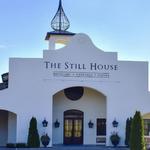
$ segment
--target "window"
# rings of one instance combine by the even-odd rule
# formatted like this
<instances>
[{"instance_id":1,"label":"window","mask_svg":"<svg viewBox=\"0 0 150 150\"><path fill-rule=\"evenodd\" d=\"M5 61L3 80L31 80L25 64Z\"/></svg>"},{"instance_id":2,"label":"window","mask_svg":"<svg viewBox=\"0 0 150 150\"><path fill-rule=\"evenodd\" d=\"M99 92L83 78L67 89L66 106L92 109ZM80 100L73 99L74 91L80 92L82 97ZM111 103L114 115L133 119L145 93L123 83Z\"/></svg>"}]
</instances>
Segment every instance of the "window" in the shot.
<instances>
[{"instance_id":1,"label":"window","mask_svg":"<svg viewBox=\"0 0 150 150\"><path fill-rule=\"evenodd\" d=\"M72 88L68 88L64 90L64 93L67 98L74 101L78 100L83 96L84 92L84 88L82 87L70 87Z\"/></svg>"},{"instance_id":2,"label":"window","mask_svg":"<svg viewBox=\"0 0 150 150\"><path fill-rule=\"evenodd\" d=\"M98 118L97 121L97 136L105 136L106 134L106 119L102 118Z\"/></svg>"},{"instance_id":3,"label":"window","mask_svg":"<svg viewBox=\"0 0 150 150\"><path fill-rule=\"evenodd\" d=\"M144 135L149 136L150 134L150 119L144 119Z\"/></svg>"}]
</instances>

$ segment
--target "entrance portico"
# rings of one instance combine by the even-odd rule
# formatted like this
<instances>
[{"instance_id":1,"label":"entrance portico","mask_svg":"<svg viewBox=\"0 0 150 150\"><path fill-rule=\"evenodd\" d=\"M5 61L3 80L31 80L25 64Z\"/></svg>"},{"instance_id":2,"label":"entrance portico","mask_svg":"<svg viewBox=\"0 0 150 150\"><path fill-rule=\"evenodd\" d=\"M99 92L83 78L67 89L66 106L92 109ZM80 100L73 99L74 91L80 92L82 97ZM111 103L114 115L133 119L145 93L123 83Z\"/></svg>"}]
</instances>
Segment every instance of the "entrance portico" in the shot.
<instances>
[{"instance_id":1,"label":"entrance portico","mask_svg":"<svg viewBox=\"0 0 150 150\"><path fill-rule=\"evenodd\" d=\"M99 92L93 89L85 87L71 87L66 89L65 89L58 92L53 96L53 122L54 124L57 120L60 124L60 125L59 129L54 126L53 127L53 144L102 144L106 144L106 112L107 114L106 105L106 96ZM90 121L93 125L91 128L89 125ZM77 91L78 95L74 93ZM91 137L90 139L87 137ZM83 91L80 90L83 89Z\"/></svg>"}]
</instances>

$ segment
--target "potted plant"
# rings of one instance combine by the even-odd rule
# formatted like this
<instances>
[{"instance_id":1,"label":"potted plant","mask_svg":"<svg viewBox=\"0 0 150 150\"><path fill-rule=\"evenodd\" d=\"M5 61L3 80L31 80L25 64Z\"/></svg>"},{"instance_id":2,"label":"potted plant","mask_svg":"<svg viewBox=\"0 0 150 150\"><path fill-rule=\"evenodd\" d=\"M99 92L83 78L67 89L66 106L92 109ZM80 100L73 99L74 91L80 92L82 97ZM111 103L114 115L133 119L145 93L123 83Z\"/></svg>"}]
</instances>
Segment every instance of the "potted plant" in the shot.
<instances>
[{"instance_id":1,"label":"potted plant","mask_svg":"<svg viewBox=\"0 0 150 150\"><path fill-rule=\"evenodd\" d=\"M111 136L110 135L110 139L112 143L114 146L115 147L119 144L120 140L120 138L118 134L119 133L113 132Z\"/></svg>"},{"instance_id":2,"label":"potted plant","mask_svg":"<svg viewBox=\"0 0 150 150\"><path fill-rule=\"evenodd\" d=\"M48 147L46 146L48 145L50 141L50 136L49 138L48 134L45 134L41 136L41 141L44 147Z\"/></svg>"}]
</instances>

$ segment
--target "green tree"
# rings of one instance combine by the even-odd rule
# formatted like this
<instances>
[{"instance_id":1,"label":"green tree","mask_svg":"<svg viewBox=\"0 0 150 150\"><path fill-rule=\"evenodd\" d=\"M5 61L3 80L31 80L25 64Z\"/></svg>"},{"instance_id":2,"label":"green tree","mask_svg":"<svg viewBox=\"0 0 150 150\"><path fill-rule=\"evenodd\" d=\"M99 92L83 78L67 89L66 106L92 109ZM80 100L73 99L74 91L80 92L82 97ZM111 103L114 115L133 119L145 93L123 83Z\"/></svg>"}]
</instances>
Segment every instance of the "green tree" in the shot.
<instances>
[{"instance_id":1,"label":"green tree","mask_svg":"<svg viewBox=\"0 0 150 150\"><path fill-rule=\"evenodd\" d=\"M40 141L38 132L37 127L37 121L35 117L32 117L30 121L29 129L28 136L28 142L27 140L28 147L35 148L40 147Z\"/></svg>"},{"instance_id":2,"label":"green tree","mask_svg":"<svg viewBox=\"0 0 150 150\"><path fill-rule=\"evenodd\" d=\"M143 120L141 116L140 111L136 111L136 112L133 118L131 126L130 142L129 147L130 145L130 150L145 150L144 134L144 129Z\"/></svg>"},{"instance_id":3,"label":"green tree","mask_svg":"<svg viewBox=\"0 0 150 150\"><path fill-rule=\"evenodd\" d=\"M125 141L125 145L129 146L129 142L131 130L132 117L128 118L127 117L126 124L126 130Z\"/></svg>"}]
</instances>

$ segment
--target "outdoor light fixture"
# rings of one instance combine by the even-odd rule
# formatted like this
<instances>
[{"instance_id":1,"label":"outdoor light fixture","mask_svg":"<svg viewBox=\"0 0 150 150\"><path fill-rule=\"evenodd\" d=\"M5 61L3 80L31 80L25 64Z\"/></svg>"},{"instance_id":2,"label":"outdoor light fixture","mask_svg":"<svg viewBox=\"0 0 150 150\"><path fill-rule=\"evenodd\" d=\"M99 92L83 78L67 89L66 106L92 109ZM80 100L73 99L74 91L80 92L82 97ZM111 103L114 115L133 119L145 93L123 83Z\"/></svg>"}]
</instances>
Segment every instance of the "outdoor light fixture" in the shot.
<instances>
[{"instance_id":1,"label":"outdoor light fixture","mask_svg":"<svg viewBox=\"0 0 150 150\"><path fill-rule=\"evenodd\" d=\"M88 124L89 128L93 128L94 123L92 121L91 123L91 119Z\"/></svg>"},{"instance_id":2,"label":"outdoor light fixture","mask_svg":"<svg viewBox=\"0 0 150 150\"><path fill-rule=\"evenodd\" d=\"M114 121L112 123L113 127L118 127L118 123L115 118Z\"/></svg>"},{"instance_id":3,"label":"outdoor light fixture","mask_svg":"<svg viewBox=\"0 0 150 150\"><path fill-rule=\"evenodd\" d=\"M48 123L49 122L45 119L42 121L43 127L47 127Z\"/></svg>"},{"instance_id":4,"label":"outdoor light fixture","mask_svg":"<svg viewBox=\"0 0 150 150\"><path fill-rule=\"evenodd\" d=\"M55 128L59 128L60 124L56 118L56 121L54 123Z\"/></svg>"}]
</instances>

